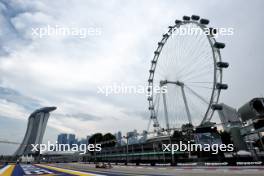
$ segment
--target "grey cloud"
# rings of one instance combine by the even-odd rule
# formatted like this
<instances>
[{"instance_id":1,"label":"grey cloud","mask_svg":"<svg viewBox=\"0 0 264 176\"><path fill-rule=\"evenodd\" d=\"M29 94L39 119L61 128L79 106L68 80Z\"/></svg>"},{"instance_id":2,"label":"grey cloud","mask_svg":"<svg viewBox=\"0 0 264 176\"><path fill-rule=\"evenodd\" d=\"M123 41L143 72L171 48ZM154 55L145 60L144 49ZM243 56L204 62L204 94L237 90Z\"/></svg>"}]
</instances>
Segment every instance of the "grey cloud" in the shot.
<instances>
[{"instance_id":1,"label":"grey cloud","mask_svg":"<svg viewBox=\"0 0 264 176\"><path fill-rule=\"evenodd\" d=\"M9 102L11 102L19 105L30 111L32 111L40 107L41 107L40 103L39 101L29 97L25 96L21 94L17 91L10 88L0 87L0 99L3 99Z\"/></svg>"},{"instance_id":2,"label":"grey cloud","mask_svg":"<svg viewBox=\"0 0 264 176\"><path fill-rule=\"evenodd\" d=\"M235 35L224 38L219 37L219 41L226 42L226 47L222 52L223 60L230 62L230 68L224 72L224 82L228 82L230 89L222 93L221 100L236 107L253 97L264 93L263 70L263 55L262 51L264 35L262 31L263 21L263 14L262 9L264 2L260 0L243 2L237 0L209 1L200 0L186 1L158 1L154 0L138 1L76 1L45 1L24 1L24 5L17 1L10 1L6 0L0 2L0 44L5 47L0 47L0 58L12 62L12 58L7 55L14 51L19 53L26 50L29 44L36 47L30 52L30 56L24 53L23 58L16 59L12 69L0 70L0 81L8 85L0 90L0 98L16 103L26 108L35 108L42 104L37 100L29 97L36 97L52 104L59 104L58 110L53 115L61 119L74 116L79 122L90 121L101 125L104 119L108 118L115 122L123 118L130 121L118 124L120 129L128 131L135 127L135 117L143 117L137 128L145 129L144 123L149 119L148 105L145 95L111 95L107 97L96 93L96 85L111 83L115 81L127 84L143 84L147 82L148 72L153 53L163 33L167 30L167 26L173 24L175 19L179 19L184 15L196 14L209 19L212 27L235 27ZM67 38L61 41L51 39L31 41L26 38L24 31L16 28L20 22L27 28L41 24L53 23L53 18L57 24L75 25L83 27L94 25L102 27L103 35L97 38L90 38L86 40ZM32 17L37 14L47 14L51 17L46 20L39 18L26 18L24 14L32 14ZM47 74L38 71L46 67L48 74L50 67L55 67L52 73L41 79L40 76ZM111 126L104 125L105 130L116 130ZM100 115L96 116L91 115L102 112L110 115L106 116ZM73 128L78 131L77 122L74 127L68 124L67 128ZM57 83L64 75L69 73L64 81ZM87 67L82 67L81 61L87 61ZM68 112L58 112L60 108ZM39 65L31 66L41 60ZM96 99L96 106L91 106ZM60 58L62 62L55 63ZM107 75L114 75L109 79ZM112 111L118 115L111 115ZM132 127L125 127L126 123ZM69 84L61 86L65 82ZM100 78L99 82L93 83ZM90 105L87 109L86 104Z\"/></svg>"},{"instance_id":3,"label":"grey cloud","mask_svg":"<svg viewBox=\"0 0 264 176\"><path fill-rule=\"evenodd\" d=\"M11 6L13 4L7 1L1 1L0 4L0 25L5 27L1 27L0 32L0 42L2 45L2 47L0 47L0 56L4 56L8 55L13 52L20 47L24 45L28 42L14 25L12 21L12 19L21 13L23 13L27 9L23 10L19 9L15 6Z\"/></svg>"},{"instance_id":4,"label":"grey cloud","mask_svg":"<svg viewBox=\"0 0 264 176\"><path fill-rule=\"evenodd\" d=\"M82 120L86 120L95 121L101 120L101 117L95 116L90 114L80 113L76 113L78 114L73 114L70 116L78 118Z\"/></svg>"},{"instance_id":5,"label":"grey cloud","mask_svg":"<svg viewBox=\"0 0 264 176\"><path fill-rule=\"evenodd\" d=\"M63 118L67 117L70 118L74 118L78 119L82 121L98 121L102 119L102 117L95 116L90 114L82 113L68 114L64 114L54 113L54 117L55 116L59 118Z\"/></svg>"}]
</instances>

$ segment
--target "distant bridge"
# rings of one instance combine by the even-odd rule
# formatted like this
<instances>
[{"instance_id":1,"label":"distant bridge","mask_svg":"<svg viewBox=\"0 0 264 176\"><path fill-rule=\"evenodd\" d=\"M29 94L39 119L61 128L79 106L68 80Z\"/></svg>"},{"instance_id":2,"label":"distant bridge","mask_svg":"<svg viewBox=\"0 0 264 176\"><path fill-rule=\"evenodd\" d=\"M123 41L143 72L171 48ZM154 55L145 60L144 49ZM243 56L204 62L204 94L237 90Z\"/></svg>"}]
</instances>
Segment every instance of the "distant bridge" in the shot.
<instances>
[{"instance_id":1,"label":"distant bridge","mask_svg":"<svg viewBox=\"0 0 264 176\"><path fill-rule=\"evenodd\" d=\"M8 139L4 139L0 138L0 145L1 143L8 144L19 145L22 143L6 140Z\"/></svg>"}]
</instances>

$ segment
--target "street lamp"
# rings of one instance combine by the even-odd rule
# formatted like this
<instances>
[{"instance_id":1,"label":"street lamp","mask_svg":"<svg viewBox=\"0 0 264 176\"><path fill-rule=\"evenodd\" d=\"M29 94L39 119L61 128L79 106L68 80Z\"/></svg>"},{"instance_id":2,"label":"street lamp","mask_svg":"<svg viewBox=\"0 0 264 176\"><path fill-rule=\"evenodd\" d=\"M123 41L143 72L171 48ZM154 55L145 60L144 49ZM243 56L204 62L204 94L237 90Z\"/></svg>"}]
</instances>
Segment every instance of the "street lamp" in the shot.
<instances>
[{"instance_id":1,"label":"street lamp","mask_svg":"<svg viewBox=\"0 0 264 176\"><path fill-rule=\"evenodd\" d=\"M128 141L129 137L128 136L124 136L122 137L126 139L126 161L125 165L129 164L128 163Z\"/></svg>"},{"instance_id":2,"label":"street lamp","mask_svg":"<svg viewBox=\"0 0 264 176\"><path fill-rule=\"evenodd\" d=\"M169 138L170 146L172 146L172 142L171 129L166 129L168 130ZM173 155L171 151L171 164L172 166L176 164L175 163L174 154Z\"/></svg>"}]
</instances>

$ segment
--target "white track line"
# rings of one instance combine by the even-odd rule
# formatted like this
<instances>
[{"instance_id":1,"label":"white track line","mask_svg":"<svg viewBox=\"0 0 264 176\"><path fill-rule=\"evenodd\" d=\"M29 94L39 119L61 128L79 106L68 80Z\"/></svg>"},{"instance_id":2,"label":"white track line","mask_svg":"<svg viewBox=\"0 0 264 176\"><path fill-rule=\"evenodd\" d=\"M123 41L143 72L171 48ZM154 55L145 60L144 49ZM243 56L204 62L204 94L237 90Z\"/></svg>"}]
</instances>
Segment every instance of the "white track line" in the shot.
<instances>
[{"instance_id":1,"label":"white track line","mask_svg":"<svg viewBox=\"0 0 264 176\"><path fill-rule=\"evenodd\" d=\"M0 175L4 173L5 171L11 167L11 165L8 165L4 167L5 168L0 169Z\"/></svg>"}]
</instances>

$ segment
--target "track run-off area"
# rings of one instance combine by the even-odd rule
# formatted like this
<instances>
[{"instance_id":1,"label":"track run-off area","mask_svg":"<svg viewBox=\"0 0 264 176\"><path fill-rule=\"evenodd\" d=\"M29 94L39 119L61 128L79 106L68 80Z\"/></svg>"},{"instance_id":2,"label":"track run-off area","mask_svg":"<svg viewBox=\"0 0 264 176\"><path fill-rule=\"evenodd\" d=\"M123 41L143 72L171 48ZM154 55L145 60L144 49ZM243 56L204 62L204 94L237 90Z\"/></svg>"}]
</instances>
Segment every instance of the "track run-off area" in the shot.
<instances>
[{"instance_id":1,"label":"track run-off area","mask_svg":"<svg viewBox=\"0 0 264 176\"><path fill-rule=\"evenodd\" d=\"M149 166L134 166L114 165L112 169L95 168L95 164L73 163L58 163L54 164L11 164L3 166L0 166L0 176L21 176L32 175L61 176L123 176L121 175L128 176L186 176L223 176L228 175L232 176L241 175L260 176L264 175L264 166L246 166L242 167L236 166L231 167L227 166L207 167L197 167L199 166L191 167L181 167L161 166L157 166L153 167Z\"/></svg>"}]
</instances>

